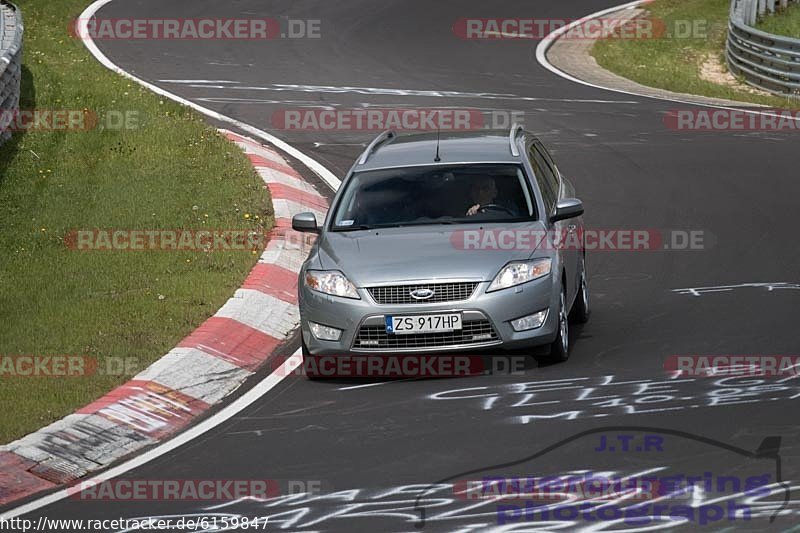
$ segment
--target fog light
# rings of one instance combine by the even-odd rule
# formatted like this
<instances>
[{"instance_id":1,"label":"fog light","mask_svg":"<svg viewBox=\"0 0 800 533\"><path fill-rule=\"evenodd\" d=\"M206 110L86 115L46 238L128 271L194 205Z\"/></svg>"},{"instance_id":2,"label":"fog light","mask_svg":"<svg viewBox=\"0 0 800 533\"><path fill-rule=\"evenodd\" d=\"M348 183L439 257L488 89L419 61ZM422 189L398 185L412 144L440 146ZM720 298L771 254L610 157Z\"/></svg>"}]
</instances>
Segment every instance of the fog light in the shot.
<instances>
[{"instance_id":1,"label":"fog light","mask_svg":"<svg viewBox=\"0 0 800 533\"><path fill-rule=\"evenodd\" d=\"M308 321L309 327L314 337L320 340L333 341L338 341L342 335L342 330L322 325Z\"/></svg>"},{"instance_id":2,"label":"fog light","mask_svg":"<svg viewBox=\"0 0 800 533\"><path fill-rule=\"evenodd\" d=\"M539 328L545 321L549 310L543 310L534 314L519 318L511 321L512 328L517 332L519 332Z\"/></svg>"}]
</instances>

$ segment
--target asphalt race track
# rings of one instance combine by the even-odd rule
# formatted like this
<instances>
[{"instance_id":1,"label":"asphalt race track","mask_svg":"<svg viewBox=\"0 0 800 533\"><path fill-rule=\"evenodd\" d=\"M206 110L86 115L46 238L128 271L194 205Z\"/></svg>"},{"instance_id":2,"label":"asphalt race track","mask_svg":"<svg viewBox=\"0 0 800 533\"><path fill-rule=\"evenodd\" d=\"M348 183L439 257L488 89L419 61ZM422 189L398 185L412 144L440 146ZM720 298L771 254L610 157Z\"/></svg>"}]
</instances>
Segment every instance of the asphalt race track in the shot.
<instances>
[{"instance_id":1,"label":"asphalt race track","mask_svg":"<svg viewBox=\"0 0 800 533\"><path fill-rule=\"evenodd\" d=\"M185 501L108 502L65 499L37 511L28 517L105 518L228 514L267 518L258 528L275 531L380 531L577 530L638 530L646 525L566 515L533 521L486 500L469 501L454 494L453 484L487 476L540 476L587 472L638 474L764 476L785 488L750 499L751 518L653 522L648 526L674 530L797 531L800 515L800 470L799 381L795 379L671 377L663 368L667 357L680 354L799 354L798 228L797 133L676 132L665 127L664 113L691 106L590 88L557 77L536 63L534 40L466 41L453 35L453 22L460 17L576 18L619 3L606 0L476 2L472 0L402 1L116 0L98 11L101 18L281 17L321 20L321 39L97 42L104 53L122 68L185 98L272 133L299 148L342 178L373 132L277 131L272 118L283 110L310 107L454 107L520 112L528 128L537 132L553 150L562 170L575 184L586 207L586 223L593 228L704 231L706 245L701 250L599 251L588 254L593 316L583 328L572 328L573 351L568 363L539 367L532 362L522 374L383 382L349 380L313 381L291 376L241 414L200 438L125 475L131 479L262 479L319 482L319 494L265 502L243 501L214 504ZM631 449L595 450L621 434L635 435ZM689 292L681 289L722 286L731 290ZM660 447L641 446L647 436L659 438ZM708 491L707 500L733 501Z\"/></svg>"}]
</instances>

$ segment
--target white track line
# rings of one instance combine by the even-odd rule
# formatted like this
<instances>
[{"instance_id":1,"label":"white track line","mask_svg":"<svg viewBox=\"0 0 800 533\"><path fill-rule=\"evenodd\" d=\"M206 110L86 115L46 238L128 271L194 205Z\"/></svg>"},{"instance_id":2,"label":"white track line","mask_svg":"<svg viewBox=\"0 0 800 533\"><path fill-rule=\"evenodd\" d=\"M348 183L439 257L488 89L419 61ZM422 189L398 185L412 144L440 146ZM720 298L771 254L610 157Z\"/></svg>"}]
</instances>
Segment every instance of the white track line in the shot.
<instances>
[{"instance_id":1,"label":"white track line","mask_svg":"<svg viewBox=\"0 0 800 533\"><path fill-rule=\"evenodd\" d=\"M80 26L78 35L87 35L84 44L99 62L109 69L146 87L155 93L185 105L211 118L231 124L270 143L300 161L314 172L334 190L337 190L341 182L333 173L316 160L284 141L265 131L197 104L132 75L109 60L99 49L91 38L88 29L88 20L92 18L99 9L113 0L98 0L92 4L80 15L79 22Z\"/></svg>"},{"instance_id":2,"label":"white track line","mask_svg":"<svg viewBox=\"0 0 800 533\"><path fill-rule=\"evenodd\" d=\"M171 439L146 452L115 467L81 482L88 484L100 483L112 479L141 466L168 453L215 428L231 418L246 408L272 389L293 372L302 362L302 357L288 357L281 366L251 389L232 403L209 418ZM64 499L74 494L75 489L64 488L28 503L10 510L0 516L0 521L17 517L34 511L43 507ZM299 349L294 355L300 355Z\"/></svg>"},{"instance_id":3,"label":"white track line","mask_svg":"<svg viewBox=\"0 0 800 533\"><path fill-rule=\"evenodd\" d=\"M651 3L652 0L637 0L628 3L596 12L581 18L548 34L538 45L535 52L538 63L551 72L569 81L594 88L628 95L680 103L695 106L722 109L736 109L746 113L778 117L784 117L775 113L744 108L694 102L664 96L650 95L594 84L575 77L559 69L550 63L546 56L547 52L559 37L575 27L593 19L619 11ZM767 107L742 101L742 106L754 106ZM786 114L785 119L800 120L792 114Z\"/></svg>"},{"instance_id":4,"label":"white track line","mask_svg":"<svg viewBox=\"0 0 800 533\"><path fill-rule=\"evenodd\" d=\"M209 418L150 450L109 470L85 480L88 483L95 483L114 478L164 455L213 429L233 417L267 393L293 372L301 363L301 357L290 357L276 370L235 401ZM312 170L334 190L338 189L341 182L335 175L317 161L283 141L266 132L245 123L203 107L134 76L111 62L88 36L84 44L99 62L111 70L146 87L155 93L185 105L209 117L234 125L243 130L268 142L300 161ZM11 509L0 516L0 520L8 520L31 512L66 498L72 493L67 489L61 489L48 495ZM113 0L98 0L92 4L81 14L79 19L81 26L79 35L88 35L87 23L97 11Z\"/></svg>"},{"instance_id":5,"label":"white track line","mask_svg":"<svg viewBox=\"0 0 800 533\"><path fill-rule=\"evenodd\" d=\"M649 2L649 0L637 0L632 2L610 8L596 12L576 20L569 24L553 31L547 35L540 41L535 50L537 62L548 70L561 77L576 83L595 88L629 95L640 96L646 96L640 94L618 89L610 88L593 84L575 77L559 69L550 63L546 57L546 53L559 37L571 29L584 23L589 20L622 10L639 6Z\"/></svg>"}]
</instances>

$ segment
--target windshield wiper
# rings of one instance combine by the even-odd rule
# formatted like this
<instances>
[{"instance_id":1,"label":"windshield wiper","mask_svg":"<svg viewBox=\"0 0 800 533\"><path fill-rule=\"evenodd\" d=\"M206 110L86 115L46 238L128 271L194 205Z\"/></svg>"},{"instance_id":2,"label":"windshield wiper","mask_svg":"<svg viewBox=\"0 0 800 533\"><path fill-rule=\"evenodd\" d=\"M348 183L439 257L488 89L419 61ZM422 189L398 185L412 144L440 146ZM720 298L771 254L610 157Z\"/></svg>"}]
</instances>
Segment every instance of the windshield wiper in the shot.
<instances>
[{"instance_id":1,"label":"windshield wiper","mask_svg":"<svg viewBox=\"0 0 800 533\"><path fill-rule=\"evenodd\" d=\"M339 232L356 231L368 230L377 228L374 226L367 225L361 224L363 225L343 226L339 227L335 227L333 231Z\"/></svg>"},{"instance_id":2,"label":"windshield wiper","mask_svg":"<svg viewBox=\"0 0 800 533\"><path fill-rule=\"evenodd\" d=\"M422 221L418 222L414 221L396 223L369 225L359 225L335 227L333 231L341 232L367 230L378 229L397 228L417 226L442 225L452 225L466 223L461 220L432 220L430 221Z\"/></svg>"}]
</instances>

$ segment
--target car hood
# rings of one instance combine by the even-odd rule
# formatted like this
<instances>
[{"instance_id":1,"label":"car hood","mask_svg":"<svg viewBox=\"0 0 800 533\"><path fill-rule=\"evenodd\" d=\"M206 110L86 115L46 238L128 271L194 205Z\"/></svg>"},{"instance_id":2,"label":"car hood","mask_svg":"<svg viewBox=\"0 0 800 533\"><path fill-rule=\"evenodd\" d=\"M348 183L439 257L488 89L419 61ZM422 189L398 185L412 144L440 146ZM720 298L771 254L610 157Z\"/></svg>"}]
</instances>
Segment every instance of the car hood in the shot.
<instances>
[{"instance_id":1,"label":"car hood","mask_svg":"<svg viewBox=\"0 0 800 533\"><path fill-rule=\"evenodd\" d=\"M485 281L492 280L502 266L510 261L527 259L539 245L544 235L544 226L540 221L510 224L418 226L345 232L327 232L319 242L318 259L323 269L341 270L357 287L406 281L438 279L471 279ZM493 244L503 231L511 231L515 235L531 235L519 245L510 246L507 233L503 246Z\"/></svg>"}]
</instances>

